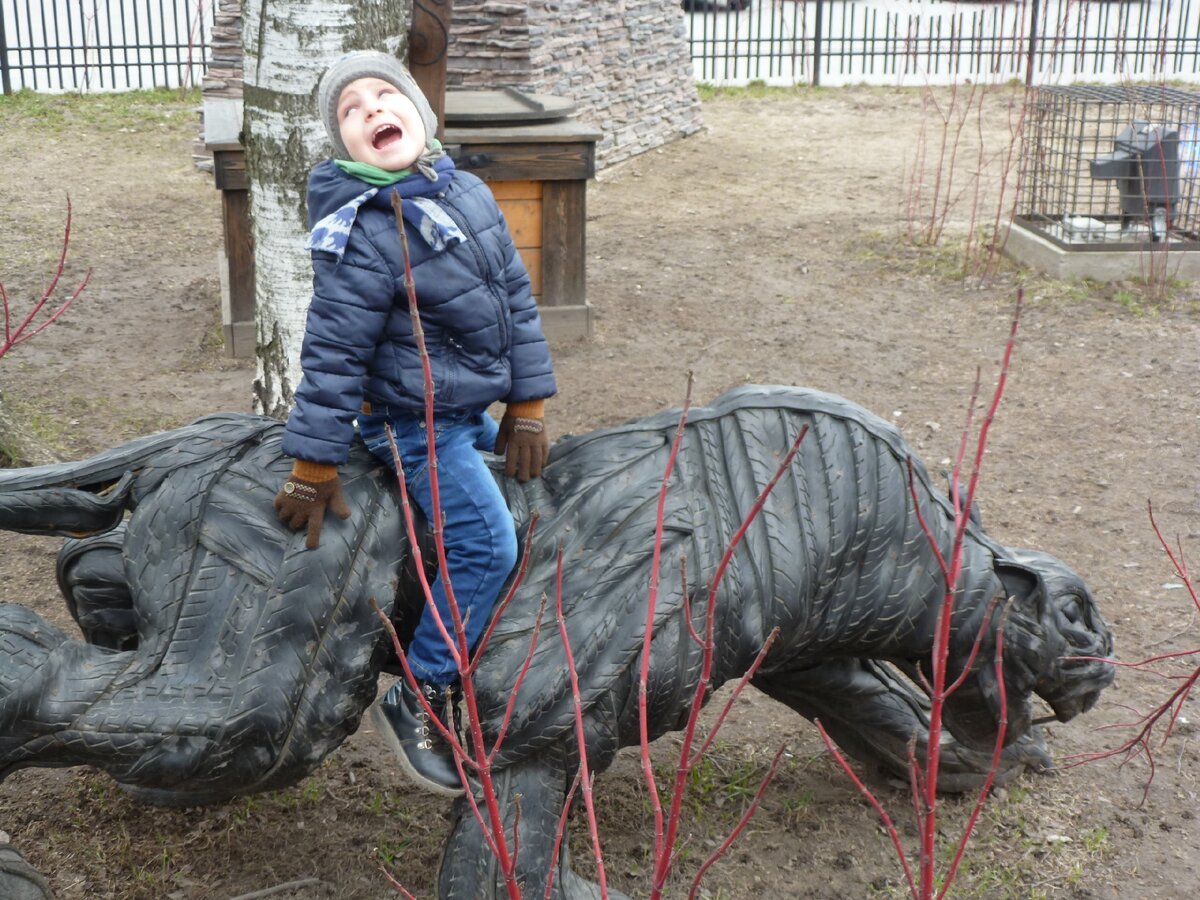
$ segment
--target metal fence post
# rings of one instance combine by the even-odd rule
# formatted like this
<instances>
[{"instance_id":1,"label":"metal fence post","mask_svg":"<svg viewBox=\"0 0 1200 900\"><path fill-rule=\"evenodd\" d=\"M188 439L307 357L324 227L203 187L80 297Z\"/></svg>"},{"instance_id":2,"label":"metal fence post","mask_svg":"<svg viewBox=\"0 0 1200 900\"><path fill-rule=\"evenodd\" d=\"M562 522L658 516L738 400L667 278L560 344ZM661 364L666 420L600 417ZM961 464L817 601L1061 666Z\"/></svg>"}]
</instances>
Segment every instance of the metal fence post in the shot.
<instances>
[{"instance_id":1,"label":"metal fence post","mask_svg":"<svg viewBox=\"0 0 1200 900\"><path fill-rule=\"evenodd\" d=\"M0 4L0 84L4 95L12 94L11 78L7 56L8 50L6 31L4 6Z\"/></svg>"},{"instance_id":2,"label":"metal fence post","mask_svg":"<svg viewBox=\"0 0 1200 900\"><path fill-rule=\"evenodd\" d=\"M1035 66L1035 56L1037 44L1038 32L1037 22L1040 0L1032 0L1032 6L1025 83L1026 87L1032 86Z\"/></svg>"},{"instance_id":3,"label":"metal fence post","mask_svg":"<svg viewBox=\"0 0 1200 900\"><path fill-rule=\"evenodd\" d=\"M823 35L823 0L816 0L816 11L813 40L813 61L812 84L815 87L820 85L821 42Z\"/></svg>"}]
</instances>

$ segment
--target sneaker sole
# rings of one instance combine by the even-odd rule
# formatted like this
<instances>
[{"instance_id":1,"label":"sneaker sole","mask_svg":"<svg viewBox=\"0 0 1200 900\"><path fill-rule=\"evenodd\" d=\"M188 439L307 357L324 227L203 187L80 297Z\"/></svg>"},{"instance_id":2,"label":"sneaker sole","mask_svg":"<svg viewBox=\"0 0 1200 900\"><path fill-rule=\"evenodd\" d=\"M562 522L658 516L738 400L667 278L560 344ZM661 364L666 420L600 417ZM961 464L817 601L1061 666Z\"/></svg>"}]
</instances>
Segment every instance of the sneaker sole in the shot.
<instances>
[{"instance_id":1,"label":"sneaker sole","mask_svg":"<svg viewBox=\"0 0 1200 900\"><path fill-rule=\"evenodd\" d=\"M374 702L369 709L369 718L377 733L394 755L408 779L426 791L437 795L454 798L462 796L465 792L461 786L455 789L449 788L420 774L411 764L382 709L379 702Z\"/></svg>"}]
</instances>

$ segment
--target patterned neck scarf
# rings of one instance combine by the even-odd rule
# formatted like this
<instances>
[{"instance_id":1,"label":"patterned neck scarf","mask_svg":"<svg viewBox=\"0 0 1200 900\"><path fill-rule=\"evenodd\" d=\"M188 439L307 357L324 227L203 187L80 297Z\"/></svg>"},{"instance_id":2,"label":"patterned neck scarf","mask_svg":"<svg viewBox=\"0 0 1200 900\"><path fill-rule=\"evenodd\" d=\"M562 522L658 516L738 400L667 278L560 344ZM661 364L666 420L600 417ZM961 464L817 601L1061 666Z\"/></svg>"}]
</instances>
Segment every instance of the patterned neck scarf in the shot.
<instances>
[{"instance_id":1,"label":"patterned neck scarf","mask_svg":"<svg viewBox=\"0 0 1200 900\"><path fill-rule=\"evenodd\" d=\"M431 249L440 252L464 240L465 236L454 221L434 199L452 180L455 167L451 158L443 155L433 164L433 179L423 173L418 176L410 170L394 173L361 163L335 162L343 171L373 186L315 224L305 245L306 249L332 253L340 260L343 256L359 209L386 187L401 196L404 221L413 226Z\"/></svg>"}]
</instances>

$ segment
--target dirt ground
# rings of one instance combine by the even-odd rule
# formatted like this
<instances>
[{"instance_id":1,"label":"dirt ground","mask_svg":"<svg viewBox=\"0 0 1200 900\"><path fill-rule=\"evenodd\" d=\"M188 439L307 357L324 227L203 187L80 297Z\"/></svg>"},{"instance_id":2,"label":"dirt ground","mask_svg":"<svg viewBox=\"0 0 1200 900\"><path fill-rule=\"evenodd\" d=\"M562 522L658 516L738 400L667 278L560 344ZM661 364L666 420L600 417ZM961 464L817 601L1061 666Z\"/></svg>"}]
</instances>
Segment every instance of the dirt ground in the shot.
<instances>
[{"instance_id":1,"label":"dirt ground","mask_svg":"<svg viewBox=\"0 0 1200 900\"><path fill-rule=\"evenodd\" d=\"M976 367L992 385L1020 283L1026 299L1014 369L985 460L979 504L990 533L1004 543L1041 548L1070 562L1091 583L1125 661L1200 646L1195 612L1150 528L1146 503L1192 558L1200 555L1200 290L1175 283L1166 299L1149 297L1134 283L1112 286L1054 281L1008 265L988 281L960 276L953 247L915 249L899 239L907 219L905 177L925 115L917 92L855 88L708 100L705 132L607 171L589 188L588 284L596 319L593 337L554 347L562 397L549 406L549 426L559 436L619 422L681 402L687 370L694 371L698 403L745 381L805 385L840 393L897 422L933 470L953 456ZM65 115L0 104L0 277L20 311L52 273L68 192L75 214L67 284L91 267L91 284L63 321L0 362L4 408L42 445L68 460L217 410L249 410L254 366L225 358L219 340L219 200L209 178L191 168L194 102L163 101L117 113L78 103ZM229 898L304 878L315 882L274 896L364 898L389 895L377 861L390 860L416 896L429 898L450 806L411 791L374 736L364 728L299 787L209 808L173 812L140 806L92 769L21 770L0 785L0 830L46 873L62 898ZM987 807L955 891L960 897L1167 898L1195 896L1199 751L1192 723L1182 723L1164 748L1145 803L1146 765L1099 762L1002 788ZM706 897L900 897L901 871L874 814L836 767L810 724L759 694L744 699L693 784L679 878L669 895L683 897L697 866L736 821L778 745L788 747L782 769L749 830L705 879ZM626 751L597 784L610 883L644 897L651 832L635 754ZM1123 732L1106 729L1165 699L1172 683L1123 669L1097 709L1075 722L1046 728L1056 757L1116 745ZM68 628L52 570L58 541L5 534L0 540L0 601L23 603ZM915 832L904 794L883 788L881 796L909 841ZM959 835L969 804L947 800L942 825L945 848ZM983 120L987 139L1006 140L1004 98L996 97ZM676 744L669 736L655 745L655 764L667 772ZM577 859L587 856L582 823L576 823Z\"/></svg>"}]
</instances>

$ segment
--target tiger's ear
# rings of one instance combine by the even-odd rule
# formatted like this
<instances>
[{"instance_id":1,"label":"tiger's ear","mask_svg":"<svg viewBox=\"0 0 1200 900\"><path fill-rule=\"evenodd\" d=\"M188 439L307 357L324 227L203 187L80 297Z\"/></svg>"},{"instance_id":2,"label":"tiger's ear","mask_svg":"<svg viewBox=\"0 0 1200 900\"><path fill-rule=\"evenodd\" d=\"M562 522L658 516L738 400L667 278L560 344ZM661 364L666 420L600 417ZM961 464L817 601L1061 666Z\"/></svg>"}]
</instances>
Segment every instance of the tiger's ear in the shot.
<instances>
[{"instance_id":1,"label":"tiger's ear","mask_svg":"<svg viewBox=\"0 0 1200 900\"><path fill-rule=\"evenodd\" d=\"M1042 575L1034 568L1008 559L997 557L994 561L994 569L1004 588L1007 597L1013 599L1014 612L1019 610L1039 622L1045 613L1046 595L1046 587Z\"/></svg>"},{"instance_id":2,"label":"tiger's ear","mask_svg":"<svg viewBox=\"0 0 1200 900\"><path fill-rule=\"evenodd\" d=\"M1007 596L1001 600L1006 603L1003 652L1003 669L1008 698L1009 726L1029 728L1030 722L1020 720L1030 714L1030 697L1036 686L1061 654L1061 649L1053 634L1047 634L1048 591L1045 580L1037 569L1011 559L997 558L993 565ZM983 679L995 688L995 676L983 672Z\"/></svg>"}]
</instances>

